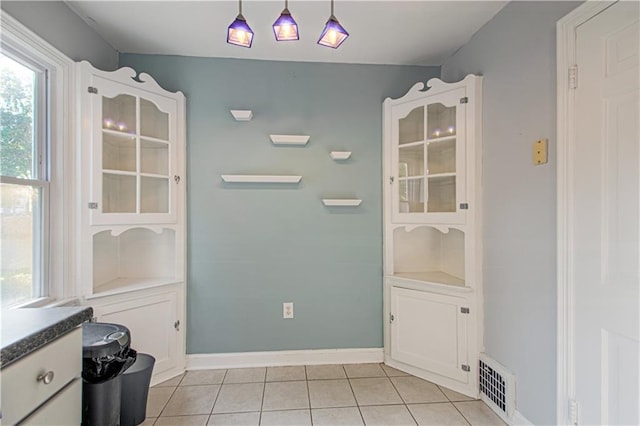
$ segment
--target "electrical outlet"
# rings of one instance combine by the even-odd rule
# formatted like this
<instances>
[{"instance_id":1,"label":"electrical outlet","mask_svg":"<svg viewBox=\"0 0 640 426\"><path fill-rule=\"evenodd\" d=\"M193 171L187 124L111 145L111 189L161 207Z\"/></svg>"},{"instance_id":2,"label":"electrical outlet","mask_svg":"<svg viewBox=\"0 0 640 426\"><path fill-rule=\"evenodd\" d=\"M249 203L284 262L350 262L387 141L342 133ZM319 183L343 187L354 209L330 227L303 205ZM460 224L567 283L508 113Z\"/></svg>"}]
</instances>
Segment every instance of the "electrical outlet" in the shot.
<instances>
[{"instance_id":1,"label":"electrical outlet","mask_svg":"<svg viewBox=\"0 0 640 426\"><path fill-rule=\"evenodd\" d=\"M290 319L294 318L293 303L294 302L287 302L283 303L283 318L286 319Z\"/></svg>"}]
</instances>

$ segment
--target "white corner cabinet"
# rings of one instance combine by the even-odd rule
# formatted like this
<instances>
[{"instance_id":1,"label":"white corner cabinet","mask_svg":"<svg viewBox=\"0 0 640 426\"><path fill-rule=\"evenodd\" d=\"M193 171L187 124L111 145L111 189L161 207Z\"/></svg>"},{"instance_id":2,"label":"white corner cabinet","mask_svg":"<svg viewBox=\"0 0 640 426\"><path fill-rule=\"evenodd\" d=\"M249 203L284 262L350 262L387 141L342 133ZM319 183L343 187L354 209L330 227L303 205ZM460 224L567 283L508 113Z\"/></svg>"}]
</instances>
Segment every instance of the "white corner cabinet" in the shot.
<instances>
[{"instance_id":1,"label":"white corner cabinet","mask_svg":"<svg viewBox=\"0 0 640 426\"><path fill-rule=\"evenodd\" d=\"M134 349L157 357L154 378L181 372L184 366L185 234L185 96L180 92L172 93L161 88L150 75L125 68L110 72L100 71L84 61L77 64L78 82L79 133L78 148L80 161L77 168L79 201L79 276L84 304L92 306L99 321L121 323L131 330Z\"/></svg>"},{"instance_id":2,"label":"white corner cabinet","mask_svg":"<svg viewBox=\"0 0 640 426\"><path fill-rule=\"evenodd\" d=\"M481 77L470 75L458 83L447 83L435 78L428 81L426 90L423 83L417 83L402 98L385 100L383 105L384 161L383 184L384 188L385 360L388 364L470 396L477 396L477 367L482 331L478 320L481 316L482 272L481 215Z\"/></svg>"}]
</instances>

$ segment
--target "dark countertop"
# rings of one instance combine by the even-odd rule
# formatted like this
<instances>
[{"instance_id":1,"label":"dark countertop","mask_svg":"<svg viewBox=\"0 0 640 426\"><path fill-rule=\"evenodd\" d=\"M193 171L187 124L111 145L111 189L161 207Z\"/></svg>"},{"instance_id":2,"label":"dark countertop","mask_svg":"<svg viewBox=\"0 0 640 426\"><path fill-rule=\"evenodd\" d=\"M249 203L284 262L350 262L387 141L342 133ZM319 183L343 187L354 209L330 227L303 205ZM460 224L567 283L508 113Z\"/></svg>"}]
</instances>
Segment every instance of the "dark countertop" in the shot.
<instances>
[{"instance_id":1,"label":"dark countertop","mask_svg":"<svg viewBox=\"0 0 640 426\"><path fill-rule=\"evenodd\" d=\"M92 318L94 310L90 307L56 307L54 308L27 308L3 310L1 314L1 329L0 340L1 344L0 369L27 355L70 331L82 323Z\"/></svg>"}]
</instances>

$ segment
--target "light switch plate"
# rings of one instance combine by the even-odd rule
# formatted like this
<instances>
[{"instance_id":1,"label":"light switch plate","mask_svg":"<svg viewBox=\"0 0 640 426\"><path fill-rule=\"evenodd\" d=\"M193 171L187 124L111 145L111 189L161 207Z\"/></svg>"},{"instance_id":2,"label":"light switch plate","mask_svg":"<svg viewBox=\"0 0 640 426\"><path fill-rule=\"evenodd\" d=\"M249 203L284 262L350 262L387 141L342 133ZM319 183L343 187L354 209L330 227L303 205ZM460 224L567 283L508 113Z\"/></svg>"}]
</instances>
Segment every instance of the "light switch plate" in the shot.
<instances>
[{"instance_id":1,"label":"light switch plate","mask_svg":"<svg viewBox=\"0 0 640 426\"><path fill-rule=\"evenodd\" d=\"M542 139L534 142L533 149L533 164L536 165L547 163L548 159L547 150L547 139Z\"/></svg>"}]
</instances>

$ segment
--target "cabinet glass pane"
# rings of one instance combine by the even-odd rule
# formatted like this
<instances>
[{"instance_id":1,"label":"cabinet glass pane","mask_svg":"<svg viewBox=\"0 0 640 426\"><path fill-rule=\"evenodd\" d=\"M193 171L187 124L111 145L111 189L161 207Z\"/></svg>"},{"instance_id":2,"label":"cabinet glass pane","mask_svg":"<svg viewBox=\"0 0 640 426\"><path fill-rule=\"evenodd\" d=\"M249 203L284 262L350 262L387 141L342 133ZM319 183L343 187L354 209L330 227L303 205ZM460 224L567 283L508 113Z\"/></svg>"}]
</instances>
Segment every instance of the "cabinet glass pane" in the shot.
<instances>
[{"instance_id":1,"label":"cabinet glass pane","mask_svg":"<svg viewBox=\"0 0 640 426\"><path fill-rule=\"evenodd\" d=\"M103 204L102 211L105 213L136 213L136 177L128 175L120 175L107 173L103 173Z\"/></svg>"},{"instance_id":2,"label":"cabinet glass pane","mask_svg":"<svg viewBox=\"0 0 640 426\"><path fill-rule=\"evenodd\" d=\"M405 118L403 118L398 121L399 131L399 144L403 144L420 141L424 140L424 106L413 109Z\"/></svg>"},{"instance_id":3,"label":"cabinet glass pane","mask_svg":"<svg viewBox=\"0 0 640 426\"><path fill-rule=\"evenodd\" d=\"M134 134L136 133L136 97L129 95L119 95L113 98L103 97L102 99L103 129L107 129Z\"/></svg>"},{"instance_id":4,"label":"cabinet glass pane","mask_svg":"<svg viewBox=\"0 0 640 426\"><path fill-rule=\"evenodd\" d=\"M141 176L141 213L169 213L169 178L161 178Z\"/></svg>"},{"instance_id":5,"label":"cabinet glass pane","mask_svg":"<svg viewBox=\"0 0 640 426\"><path fill-rule=\"evenodd\" d=\"M456 106L448 107L440 103L427 105L427 131L428 139L432 139L456 135Z\"/></svg>"},{"instance_id":6,"label":"cabinet glass pane","mask_svg":"<svg viewBox=\"0 0 640 426\"><path fill-rule=\"evenodd\" d=\"M169 144L165 143L141 139L141 172L153 174L168 175Z\"/></svg>"},{"instance_id":7,"label":"cabinet glass pane","mask_svg":"<svg viewBox=\"0 0 640 426\"><path fill-rule=\"evenodd\" d=\"M424 212L424 178L419 178L417 179L404 179L399 181L399 213L413 213L415 212L420 213Z\"/></svg>"},{"instance_id":8,"label":"cabinet glass pane","mask_svg":"<svg viewBox=\"0 0 640 426\"><path fill-rule=\"evenodd\" d=\"M110 134L103 131L103 141L102 164L102 169L113 170L127 171L136 172L136 144L135 137Z\"/></svg>"},{"instance_id":9,"label":"cabinet glass pane","mask_svg":"<svg viewBox=\"0 0 640 426\"><path fill-rule=\"evenodd\" d=\"M142 98L140 100L140 110L141 118L140 122L141 130L141 135L164 140L169 140L169 134L168 130L169 126L169 114L159 110L154 103Z\"/></svg>"},{"instance_id":10,"label":"cabinet glass pane","mask_svg":"<svg viewBox=\"0 0 640 426\"><path fill-rule=\"evenodd\" d=\"M428 195L427 212L456 212L456 189L455 185L456 181L456 176L448 176L446 177L434 177L428 179Z\"/></svg>"},{"instance_id":11,"label":"cabinet glass pane","mask_svg":"<svg viewBox=\"0 0 640 426\"><path fill-rule=\"evenodd\" d=\"M440 141L427 144L427 154L428 174L451 173L456 172L456 143L455 139Z\"/></svg>"},{"instance_id":12,"label":"cabinet glass pane","mask_svg":"<svg viewBox=\"0 0 640 426\"><path fill-rule=\"evenodd\" d=\"M404 148L400 146L399 151L399 177L416 176L420 176L424 175L424 145L422 145L408 147Z\"/></svg>"}]
</instances>

